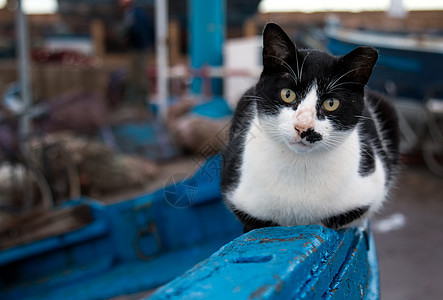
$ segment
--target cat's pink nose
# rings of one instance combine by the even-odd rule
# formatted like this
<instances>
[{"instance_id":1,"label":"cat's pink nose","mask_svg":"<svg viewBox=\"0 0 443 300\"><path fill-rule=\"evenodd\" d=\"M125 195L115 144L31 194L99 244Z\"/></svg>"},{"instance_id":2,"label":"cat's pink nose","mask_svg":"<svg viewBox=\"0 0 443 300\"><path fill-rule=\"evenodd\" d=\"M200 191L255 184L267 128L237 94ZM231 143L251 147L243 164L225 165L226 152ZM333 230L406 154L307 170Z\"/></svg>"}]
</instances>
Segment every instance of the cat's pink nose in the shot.
<instances>
[{"instance_id":1,"label":"cat's pink nose","mask_svg":"<svg viewBox=\"0 0 443 300\"><path fill-rule=\"evenodd\" d=\"M314 126L314 111L308 108L301 108L303 109L299 109L296 113L294 125L295 130L300 134L313 128Z\"/></svg>"},{"instance_id":2,"label":"cat's pink nose","mask_svg":"<svg viewBox=\"0 0 443 300\"><path fill-rule=\"evenodd\" d=\"M313 127L305 126L302 125L304 124L295 124L294 127L295 130L300 134L307 131L311 129L313 129Z\"/></svg>"}]
</instances>

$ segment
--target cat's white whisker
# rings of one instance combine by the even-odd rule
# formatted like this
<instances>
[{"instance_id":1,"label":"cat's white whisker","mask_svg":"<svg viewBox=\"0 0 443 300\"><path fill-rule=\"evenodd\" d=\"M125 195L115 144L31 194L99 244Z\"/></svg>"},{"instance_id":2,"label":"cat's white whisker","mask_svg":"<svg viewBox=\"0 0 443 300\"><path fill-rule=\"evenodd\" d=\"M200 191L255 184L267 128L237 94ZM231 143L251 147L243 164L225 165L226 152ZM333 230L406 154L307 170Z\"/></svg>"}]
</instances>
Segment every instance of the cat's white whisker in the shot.
<instances>
[{"instance_id":1,"label":"cat's white whisker","mask_svg":"<svg viewBox=\"0 0 443 300\"><path fill-rule=\"evenodd\" d=\"M298 80L301 81L301 78L299 66L298 52L296 49L296 60L297 68Z\"/></svg>"},{"instance_id":2,"label":"cat's white whisker","mask_svg":"<svg viewBox=\"0 0 443 300\"><path fill-rule=\"evenodd\" d=\"M299 75L300 81L301 81L303 73L303 70L304 64L307 58L314 50L310 50L306 55L304 58L304 59L301 66L300 77Z\"/></svg>"},{"instance_id":3,"label":"cat's white whisker","mask_svg":"<svg viewBox=\"0 0 443 300\"><path fill-rule=\"evenodd\" d=\"M297 76L292 68L287 62L280 58L276 56L268 56L274 58L280 61L283 65L290 73L291 74L289 74L294 81L295 84L297 84Z\"/></svg>"},{"instance_id":4,"label":"cat's white whisker","mask_svg":"<svg viewBox=\"0 0 443 300\"><path fill-rule=\"evenodd\" d=\"M375 118L361 115L358 115L354 116L360 119L370 120L374 121L376 120Z\"/></svg>"},{"instance_id":5,"label":"cat's white whisker","mask_svg":"<svg viewBox=\"0 0 443 300\"><path fill-rule=\"evenodd\" d=\"M359 67L350 70L342 75L337 79L333 78L333 81L330 82L326 88L326 90L329 90L335 86L342 78L351 73L358 70L366 68L364 67Z\"/></svg>"},{"instance_id":6,"label":"cat's white whisker","mask_svg":"<svg viewBox=\"0 0 443 300\"><path fill-rule=\"evenodd\" d=\"M360 83L355 82L351 82L347 81L349 82L344 82L337 84L336 84L328 89L328 92L332 92L335 91L341 87L341 86L346 85L352 84L356 85L360 85L364 86Z\"/></svg>"}]
</instances>

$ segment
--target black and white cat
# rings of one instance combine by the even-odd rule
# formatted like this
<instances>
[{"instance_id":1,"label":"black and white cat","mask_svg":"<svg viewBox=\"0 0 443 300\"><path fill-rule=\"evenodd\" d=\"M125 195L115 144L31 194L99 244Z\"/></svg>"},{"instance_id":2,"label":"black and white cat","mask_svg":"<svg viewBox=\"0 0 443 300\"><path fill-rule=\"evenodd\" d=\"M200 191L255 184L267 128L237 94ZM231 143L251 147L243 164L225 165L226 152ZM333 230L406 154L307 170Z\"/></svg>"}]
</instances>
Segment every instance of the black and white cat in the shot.
<instances>
[{"instance_id":1,"label":"black and white cat","mask_svg":"<svg viewBox=\"0 0 443 300\"><path fill-rule=\"evenodd\" d=\"M399 154L398 128L395 110L385 99L368 91L365 87L378 57L377 51L369 47L359 47L342 57L336 57L321 51L297 49L282 29L277 24L266 25L263 36L263 71L256 86L247 91L238 104L232 122L228 145L223 154L222 190L226 204L244 224L246 231L261 227L318 224L337 229L348 226L356 226L380 208L394 181Z\"/></svg>"}]
</instances>

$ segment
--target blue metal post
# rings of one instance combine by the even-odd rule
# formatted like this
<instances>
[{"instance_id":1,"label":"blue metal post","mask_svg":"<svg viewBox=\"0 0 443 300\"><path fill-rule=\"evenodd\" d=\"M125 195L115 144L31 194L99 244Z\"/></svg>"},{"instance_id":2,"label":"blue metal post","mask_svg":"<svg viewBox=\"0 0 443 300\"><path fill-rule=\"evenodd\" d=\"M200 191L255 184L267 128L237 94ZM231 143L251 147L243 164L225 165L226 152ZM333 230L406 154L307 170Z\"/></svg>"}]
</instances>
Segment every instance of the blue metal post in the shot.
<instances>
[{"instance_id":1,"label":"blue metal post","mask_svg":"<svg viewBox=\"0 0 443 300\"><path fill-rule=\"evenodd\" d=\"M190 56L190 62L191 68L196 69L206 66L218 67L222 66L222 53L225 36L225 0L189 0L189 34ZM221 79L212 79L211 83L212 89L212 94L217 95L222 95L222 83ZM202 78L194 78L191 88L193 93L199 94L203 93Z\"/></svg>"}]
</instances>

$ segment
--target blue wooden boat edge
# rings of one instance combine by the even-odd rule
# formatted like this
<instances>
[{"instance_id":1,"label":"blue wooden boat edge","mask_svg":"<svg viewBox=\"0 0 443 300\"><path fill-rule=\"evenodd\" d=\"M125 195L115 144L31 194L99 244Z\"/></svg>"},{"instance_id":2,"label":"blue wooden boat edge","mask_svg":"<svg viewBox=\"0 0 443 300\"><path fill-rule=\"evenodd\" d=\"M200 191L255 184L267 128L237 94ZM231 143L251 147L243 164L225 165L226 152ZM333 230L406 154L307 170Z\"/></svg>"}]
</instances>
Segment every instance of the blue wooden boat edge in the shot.
<instances>
[{"instance_id":1,"label":"blue wooden boat edge","mask_svg":"<svg viewBox=\"0 0 443 300\"><path fill-rule=\"evenodd\" d=\"M320 226L311 225L307 226L262 228L243 235L224 246L210 257L157 291L150 299L258 299L379 299L378 267L374 241L370 230L348 229L337 232Z\"/></svg>"}]
</instances>

